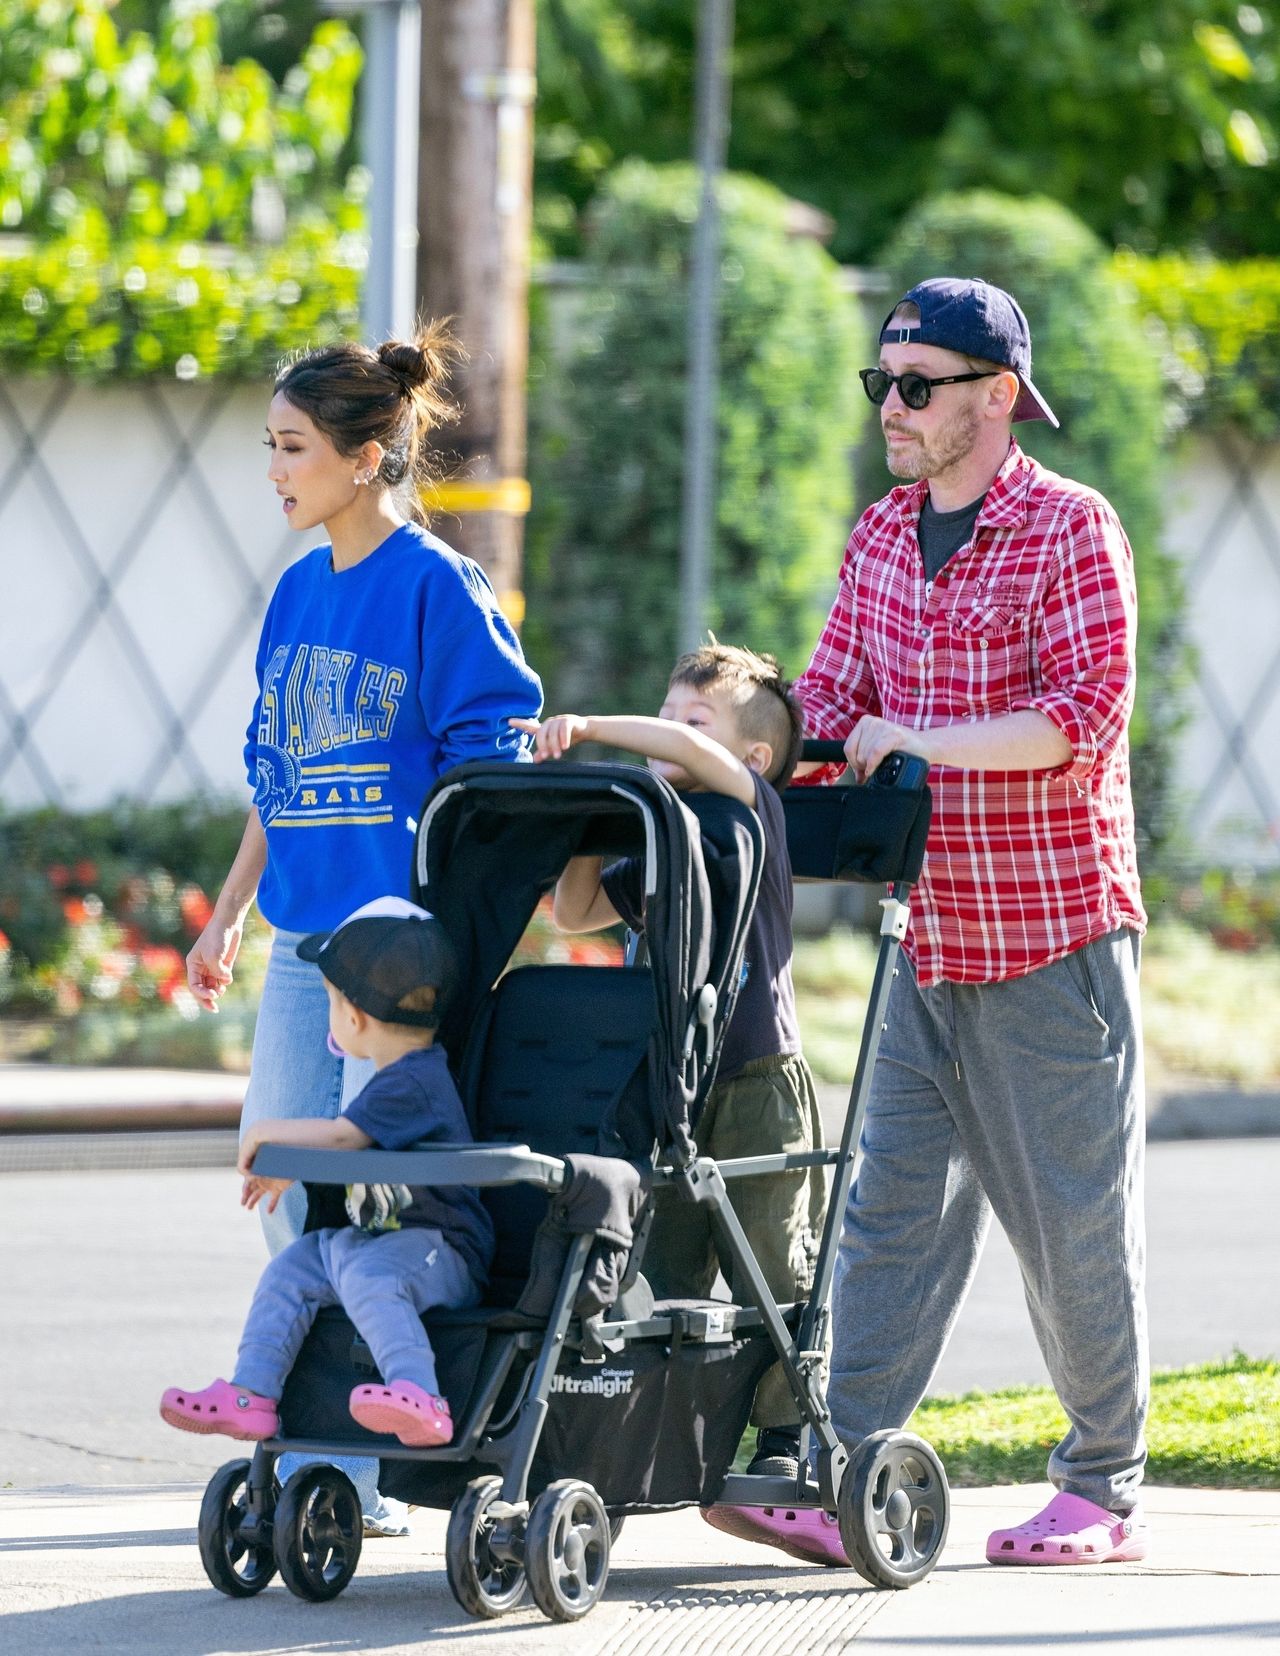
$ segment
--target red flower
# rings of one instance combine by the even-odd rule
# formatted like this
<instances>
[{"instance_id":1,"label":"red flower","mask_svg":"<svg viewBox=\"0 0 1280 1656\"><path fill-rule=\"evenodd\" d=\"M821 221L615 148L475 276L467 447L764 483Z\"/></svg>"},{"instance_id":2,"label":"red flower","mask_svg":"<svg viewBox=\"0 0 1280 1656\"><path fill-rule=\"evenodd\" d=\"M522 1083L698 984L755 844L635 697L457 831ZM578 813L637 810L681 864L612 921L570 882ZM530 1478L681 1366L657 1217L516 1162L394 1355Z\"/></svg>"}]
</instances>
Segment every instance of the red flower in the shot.
<instances>
[{"instance_id":1,"label":"red flower","mask_svg":"<svg viewBox=\"0 0 1280 1656\"><path fill-rule=\"evenodd\" d=\"M45 871L49 882L54 888L60 890L65 888L70 882L70 873L65 865L56 864L51 866Z\"/></svg>"},{"instance_id":2,"label":"red flower","mask_svg":"<svg viewBox=\"0 0 1280 1656\"><path fill-rule=\"evenodd\" d=\"M75 866L73 872L75 882L82 887L90 887L98 880L98 869L92 861L86 859L78 862Z\"/></svg>"},{"instance_id":3,"label":"red flower","mask_svg":"<svg viewBox=\"0 0 1280 1656\"><path fill-rule=\"evenodd\" d=\"M64 916L71 925L83 924L89 917L83 900L78 898L68 898L63 901L62 906Z\"/></svg>"},{"instance_id":4,"label":"red flower","mask_svg":"<svg viewBox=\"0 0 1280 1656\"><path fill-rule=\"evenodd\" d=\"M7 935L2 931L0 931L0 953L7 952L11 949L10 941Z\"/></svg>"},{"instance_id":5,"label":"red flower","mask_svg":"<svg viewBox=\"0 0 1280 1656\"><path fill-rule=\"evenodd\" d=\"M179 908L185 926L192 937L201 933L212 917L213 907L205 893L197 885L191 884L183 887L179 895Z\"/></svg>"}]
</instances>

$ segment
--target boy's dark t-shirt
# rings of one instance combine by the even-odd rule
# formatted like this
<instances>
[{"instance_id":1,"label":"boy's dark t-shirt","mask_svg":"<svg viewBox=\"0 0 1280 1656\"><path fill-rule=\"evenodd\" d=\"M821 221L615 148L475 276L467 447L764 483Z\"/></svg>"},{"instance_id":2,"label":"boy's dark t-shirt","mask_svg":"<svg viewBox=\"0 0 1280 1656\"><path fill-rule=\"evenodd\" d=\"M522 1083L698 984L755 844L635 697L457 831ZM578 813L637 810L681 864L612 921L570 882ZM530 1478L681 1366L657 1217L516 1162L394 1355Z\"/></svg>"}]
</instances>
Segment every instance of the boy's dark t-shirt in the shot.
<instances>
[{"instance_id":1,"label":"boy's dark t-shirt","mask_svg":"<svg viewBox=\"0 0 1280 1656\"><path fill-rule=\"evenodd\" d=\"M411 1051L377 1072L348 1107L344 1115L379 1147L393 1152L423 1141L458 1144L472 1142L472 1135L442 1048L434 1046ZM413 1187L410 1202L397 1212L398 1225L437 1228L448 1243L458 1251L475 1277L484 1279L492 1258L494 1246L493 1225L476 1192L466 1187Z\"/></svg>"},{"instance_id":2,"label":"boy's dark t-shirt","mask_svg":"<svg viewBox=\"0 0 1280 1656\"><path fill-rule=\"evenodd\" d=\"M781 798L771 784L755 774L755 808L764 829L765 853L760 890L746 938L739 996L724 1039L716 1082L730 1079L752 1061L764 1057L795 1054L801 1050L791 973L793 888ZM609 866L601 875L604 892L623 921L634 930L643 931L643 860L630 857Z\"/></svg>"}]
</instances>

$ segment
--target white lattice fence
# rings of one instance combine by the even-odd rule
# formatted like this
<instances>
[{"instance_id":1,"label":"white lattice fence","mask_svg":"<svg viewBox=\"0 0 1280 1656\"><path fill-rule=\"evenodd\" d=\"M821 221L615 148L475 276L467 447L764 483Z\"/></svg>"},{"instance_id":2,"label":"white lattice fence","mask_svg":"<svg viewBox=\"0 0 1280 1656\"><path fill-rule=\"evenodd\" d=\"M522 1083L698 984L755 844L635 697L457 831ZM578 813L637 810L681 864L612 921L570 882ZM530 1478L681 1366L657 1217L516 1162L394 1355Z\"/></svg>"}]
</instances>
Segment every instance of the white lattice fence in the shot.
<instances>
[{"instance_id":1,"label":"white lattice fence","mask_svg":"<svg viewBox=\"0 0 1280 1656\"><path fill-rule=\"evenodd\" d=\"M1187 628L1196 656L1190 723L1180 744L1178 782L1183 818L1194 856L1203 861L1265 867L1280 863L1280 444L1251 445L1237 439L1198 440L1185 449L1171 485L1167 543L1183 560L1188 599Z\"/></svg>"},{"instance_id":2,"label":"white lattice fence","mask_svg":"<svg viewBox=\"0 0 1280 1656\"><path fill-rule=\"evenodd\" d=\"M267 597L285 564L306 546L287 531L265 474L264 425L267 397L262 387L126 385L116 388L83 387L64 380L0 382L0 801L12 808L45 802L85 808L116 798L174 798L201 792L246 796L240 749L252 700L254 648Z\"/></svg>"},{"instance_id":3,"label":"white lattice fence","mask_svg":"<svg viewBox=\"0 0 1280 1656\"><path fill-rule=\"evenodd\" d=\"M0 801L11 809L48 801L83 808L118 798L175 798L203 791L245 797L240 749L252 698L254 645L267 598L284 565L322 537L292 537L265 476L265 388L150 384L106 388L27 380L0 382ZM1222 439L1188 445L1170 482L1167 540L1184 561L1189 595L1188 628L1198 656L1189 727L1180 747L1177 784L1195 856L1267 866L1280 861L1280 445L1253 447Z\"/></svg>"}]
</instances>

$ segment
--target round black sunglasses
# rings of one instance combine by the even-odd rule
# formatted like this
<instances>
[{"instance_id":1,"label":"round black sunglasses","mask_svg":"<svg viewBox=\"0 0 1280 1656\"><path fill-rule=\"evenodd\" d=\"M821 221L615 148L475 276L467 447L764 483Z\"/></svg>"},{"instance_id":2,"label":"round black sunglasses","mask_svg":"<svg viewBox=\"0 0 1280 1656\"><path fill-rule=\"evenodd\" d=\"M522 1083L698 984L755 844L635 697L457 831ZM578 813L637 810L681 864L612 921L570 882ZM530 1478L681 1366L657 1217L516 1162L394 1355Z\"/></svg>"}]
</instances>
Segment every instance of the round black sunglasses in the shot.
<instances>
[{"instance_id":1,"label":"round black sunglasses","mask_svg":"<svg viewBox=\"0 0 1280 1656\"><path fill-rule=\"evenodd\" d=\"M896 384L903 403L913 410L921 410L929 404L933 387L977 380L992 376L1005 370L979 371L931 379L919 373L909 371L894 376L881 368L871 368L858 371L868 399L876 406L884 405L891 387Z\"/></svg>"}]
</instances>

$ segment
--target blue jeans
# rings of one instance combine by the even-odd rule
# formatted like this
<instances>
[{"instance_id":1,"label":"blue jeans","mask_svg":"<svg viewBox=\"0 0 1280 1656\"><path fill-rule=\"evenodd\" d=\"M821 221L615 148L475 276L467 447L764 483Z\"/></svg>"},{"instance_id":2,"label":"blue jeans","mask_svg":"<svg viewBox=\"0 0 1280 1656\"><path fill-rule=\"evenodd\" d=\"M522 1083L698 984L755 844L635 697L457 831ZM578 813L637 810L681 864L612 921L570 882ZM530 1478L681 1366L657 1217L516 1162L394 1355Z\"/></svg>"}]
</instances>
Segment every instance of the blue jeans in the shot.
<instances>
[{"instance_id":1,"label":"blue jeans","mask_svg":"<svg viewBox=\"0 0 1280 1656\"><path fill-rule=\"evenodd\" d=\"M319 968L296 957L296 947L303 934L277 931L272 947L255 1029L250 1076L241 1118L241 1137L252 1123L265 1119L315 1117L335 1119L371 1078L375 1069L371 1060L335 1057L328 1048L329 1000ZM296 1183L282 1195L274 1213L268 1214L263 1204L258 1210L269 1252L275 1256L302 1234L306 1215L306 1191Z\"/></svg>"},{"instance_id":2,"label":"blue jeans","mask_svg":"<svg viewBox=\"0 0 1280 1656\"><path fill-rule=\"evenodd\" d=\"M335 1118L360 1091L375 1071L371 1060L335 1057L328 1048L329 1000L319 967L299 959L295 949L303 934L279 930L275 934L255 1028L250 1079L241 1116L241 1135L252 1123L265 1119L310 1117ZM277 1255L302 1234L306 1215L306 1191L300 1183L285 1191L272 1214L259 1207L264 1237L271 1256ZM355 1483L365 1514L377 1506L377 1459L346 1457L332 1460ZM280 1458L276 1472L282 1482L293 1472L316 1457L289 1454Z\"/></svg>"}]
</instances>

